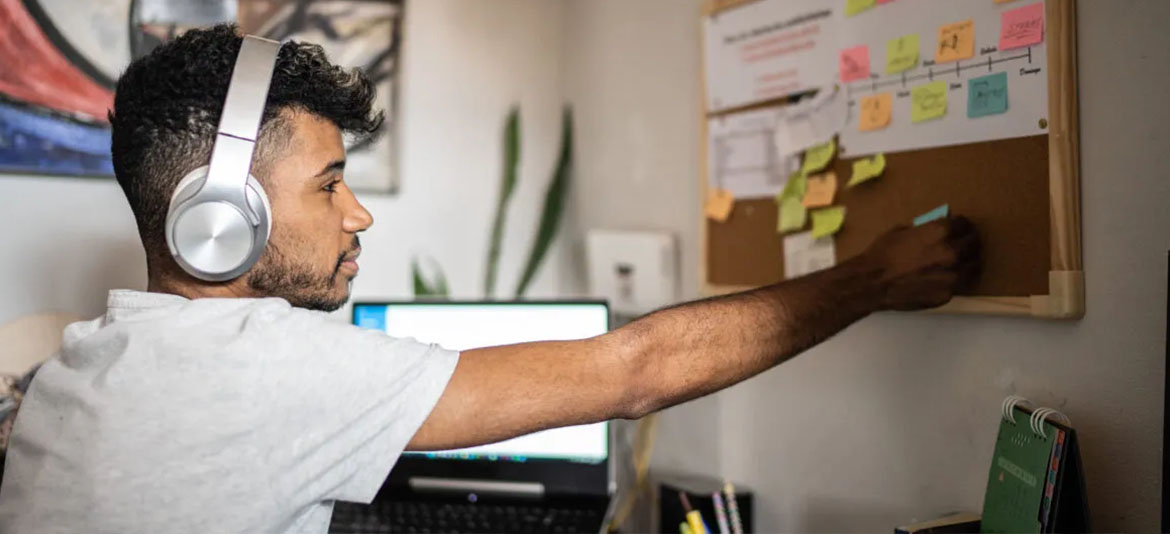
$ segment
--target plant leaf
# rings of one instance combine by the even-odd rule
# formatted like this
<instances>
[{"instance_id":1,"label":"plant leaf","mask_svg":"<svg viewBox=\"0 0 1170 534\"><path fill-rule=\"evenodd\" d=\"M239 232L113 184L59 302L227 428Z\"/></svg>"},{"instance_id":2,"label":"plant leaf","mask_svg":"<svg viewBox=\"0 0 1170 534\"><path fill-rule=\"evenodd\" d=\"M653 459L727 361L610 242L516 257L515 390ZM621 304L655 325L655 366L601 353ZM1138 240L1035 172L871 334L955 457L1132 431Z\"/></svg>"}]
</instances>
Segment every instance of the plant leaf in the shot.
<instances>
[{"instance_id":1,"label":"plant leaf","mask_svg":"<svg viewBox=\"0 0 1170 534\"><path fill-rule=\"evenodd\" d=\"M510 111L506 120L504 131L504 152L503 156L504 166L501 178L500 191L489 241L484 282L484 295L489 298L494 295L497 277L499 259L507 208L517 184L517 170L520 153L520 134L519 109L515 105Z\"/></svg>"},{"instance_id":2,"label":"plant leaf","mask_svg":"<svg viewBox=\"0 0 1170 534\"><path fill-rule=\"evenodd\" d=\"M559 157L546 193L544 204L535 239L522 275L515 292L516 298L521 298L525 294L554 239L564 210L564 205L569 186L573 136L572 131L572 111L568 105L563 110L562 133Z\"/></svg>"},{"instance_id":3,"label":"plant leaf","mask_svg":"<svg viewBox=\"0 0 1170 534\"><path fill-rule=\"evenodd\" d=\"M411 267L414 296L417 298L430 296L433 292L426 282L422 275L417 258L412 258Z\"/></svg>"},{"instance_id":4,"label":"plant leaf","mask_svg":"<svg viewBox=\"0 0 1170 534\"><path fill-rule=\"evenodd\" d=\"M412 258L411 266L414 295L416 299L447 299L449 296L449 290L446 279L440 265L432 259L429 263L433 264L435 271L435 279L434 284L428 283L422 271L417 258Z\"/></svg>"}]
</instances>

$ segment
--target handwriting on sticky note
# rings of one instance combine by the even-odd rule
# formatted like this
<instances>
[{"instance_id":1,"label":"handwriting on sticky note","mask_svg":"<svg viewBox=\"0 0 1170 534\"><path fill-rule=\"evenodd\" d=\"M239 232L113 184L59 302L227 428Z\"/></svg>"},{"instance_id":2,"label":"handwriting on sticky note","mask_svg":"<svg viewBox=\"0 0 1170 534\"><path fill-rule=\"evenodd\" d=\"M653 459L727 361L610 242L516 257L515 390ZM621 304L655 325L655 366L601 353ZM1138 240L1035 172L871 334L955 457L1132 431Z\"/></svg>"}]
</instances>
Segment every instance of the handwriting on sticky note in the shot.
<instances>
[{"instance_id":1,"label":"handwriting on sticky note","mask_svg":"<svg viewBox=\"0 0 1170 534\"><path fill-rule=\"evenodd\" d=\"M949 213L949 204L944 204L929 211L919 216L914 219L914 226L918 226L937 220L942 219L947 217Z\"/></svg>"},{"instance_id":2,"label":"handwriting on sticky note","mask_svg":"<svg viewBox=\"0 0 1170 534\"><path fill-rule=\"evenodd\" d=\"M792 196L793 197L784 197L779 204L777 232L782 233L796 231L801 229L805 226L807 219L807 211L800 198Z\"/></svg>"},{"instance_id":3,"label":"handwriting on sticky note","mask_svg":"<svg viewBox=\"0 0 1170 534\"><path fill-rule=\"evenodd\" d=\"M1043 40L1044 24L1044 3L1036 3L1030 5L1007 11L1001 14L1001 30L998 50L1004 50L1037 44Z\"/></svg>"},{"instance_id":4,"label":"handwriting on sticky note","mask_svg":"<svg viewBox=\"0 0 1170 534\"><path fill-rule=\"evenodd\" d=\"M847 185L849 187L868 181L881 175L884 171L886 164L885 155L880 153L872 158L864 158L853 161L853 173L851 178Z\"/></svg>"},{"instance_id":5,"label":"handwriting on sticky note","mask_svg":"<svg viewBox=\"0 0 1170 534\"><path fill-rule=\"evenodd\" d=\"M801 171L804 175L817 172L825 168L832 159L835 153L836 149L835 139L830 139L830 141L810 148L806 150Z\"/></svg>"},{"instance_id":6,"label":"handwriting on sticky note","mask_svg":"<svg viewBox=\"0 0 1170 534\"><path fill-rule=\"evenodd\" d=\"M876 95L866 96L861 99L859 113L858 125L859 131L864 132L877 130L885 128L890 124L892 116L892 97L891 93L882 93Z\"/></svg>"},{"instance_id":7,"label":"handwriting on sticky note","mask_svg":"<svg viewBox=\"0 0 1170 534\"><path fill-rule=\"evenodd\" d=\"M893 74L902 72L911 69L917 65L919 58L919 38L918 34L910 34L898 38L889 40L887 43L886 74Z\"/></svg>"},{"instance_id":8,"label":"handwriting on sticky note","mask_svg":"<svg viewBox=\"0 0 1170 534\"><path fill-rule=\"evenodd\" d=\"M875 0L846 0L845 12L847 16L852 16L869 9L875 5Z\"/></svg>"},{"instance_id":9,"label":"handwriting on sticky note","mask_svg":"<svg viewBox=\"0 0 1170 534\"><path fill-rule=\"evenodd\" d=\"M815 210L811 212L812 226L812 237L817 238L824 237L836 234L842 226L845 218L845 207L841 206L832 207Z\"/></svg>"},{"instance_id":10,"label":"handwriting on sticky note","mask_svg":"<svg viewBox=\"0 0 1170 534\"><path fill-rule=\"evenodd\" d=\"M941 63L974 57L975 32L973 19L940 26L939 31L938 46L936 50L935 59L936 63Z\"/></svg>"},{"instance_id":11,"label":"handwriting on sticky note","mask_svg":"<svg viewBox=\"0 0 1170 534\"><path fill-rule=\"evenodd\" d=\"M997 73L973 79L968 82L968 107L967 114L969 118L975 118L985 116L1005 113L1008 108L1008 80L1007 73Z\"/></svg>"},{"instance_id":12,"label":"handwriting on sticky note","mask_svg":"<svg viewBox=\"0 0 1170 534\"><path fill-rule=\"evenodd\" d=\"M714 189L708 195L705 206L705 213L708 218L718 222L725 222L729 217L734 204L734 198L730 191L719 189Z\"/></svg>"},{"instance_id":13,"label":"handwriting on sticky note","mask_svg":"<svg viewBox=\"0 0 1170 534\"><path fill-rule=\"evenodd\" d=\"M911 108L912 122L916 123L939 118L945 115L947 110L947 82L938 81L917 87L912 90L911 101Z\"/></svg>"},{"instance_id":14,"label":"handwriting on sticky note","mask_svg":"<svg viewBox=\"0 0 1170 534\"><path fill-rule=\"evenodd\" d=\"M837 176L832 171L824 174L807 177L807 188L806 193L803 199L803 206L810 208L815 208L829 206L833 204L837 187Z\"/></svg>"},{"instance_id":15,"label":"handwriting on sticky note","mask_svg":"<svg viewBox=\"0 0 1170 534\"><path fill-rule=\"evenodd\" d=\"M864 79L868 79L870 75L869 50L867 45L861 45L845 49L840 52L839 63L840 78L843 83Z\"/></svg>"}]
</instances>

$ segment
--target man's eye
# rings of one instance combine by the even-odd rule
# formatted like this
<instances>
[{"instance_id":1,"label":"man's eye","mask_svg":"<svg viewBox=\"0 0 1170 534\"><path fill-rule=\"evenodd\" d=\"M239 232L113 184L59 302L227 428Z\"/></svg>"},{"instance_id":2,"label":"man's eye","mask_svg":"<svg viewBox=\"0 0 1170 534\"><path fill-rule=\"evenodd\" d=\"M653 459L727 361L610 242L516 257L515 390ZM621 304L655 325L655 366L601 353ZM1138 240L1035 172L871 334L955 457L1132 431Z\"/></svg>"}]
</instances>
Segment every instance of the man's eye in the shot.
<instances>
[{"instance_id":1,"label":"man's eye","mask_svg":"<svg viewBox=\"0 0 1170 534\"><path fill-rule=\"evenodd\" d=\"M333 182L331 182L322 189L331 193L335 192L338 184L337 180Z\"/></svg>"}]
</instances>

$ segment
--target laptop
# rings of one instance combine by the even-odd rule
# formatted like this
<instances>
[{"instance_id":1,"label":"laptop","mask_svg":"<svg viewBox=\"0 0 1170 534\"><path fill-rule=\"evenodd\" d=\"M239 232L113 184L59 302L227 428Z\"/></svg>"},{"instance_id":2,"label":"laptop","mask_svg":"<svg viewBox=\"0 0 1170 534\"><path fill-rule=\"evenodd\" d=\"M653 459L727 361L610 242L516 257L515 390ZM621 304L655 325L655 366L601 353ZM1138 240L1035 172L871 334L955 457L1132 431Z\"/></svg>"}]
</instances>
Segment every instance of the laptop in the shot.
<instances>
[{"instance_id":1,"label":"laptop","mask_svg":"<svg viewBox=\"0 0 1170 534\"><path fill-rule=\"evenodd\" d=\"M600 533L608 529L615 487L610 422L547 430L488 445L464 449L423 453L405 453L398 461L372 504L336 503L330 533L389 532ZM396 337L409 337L455 350L535 341L584 339L608 332L610 315L605 301L526 301L522 302L446 301L355 302L352 321L358 326L380 330Z\"/></svg>"}]
</instances>

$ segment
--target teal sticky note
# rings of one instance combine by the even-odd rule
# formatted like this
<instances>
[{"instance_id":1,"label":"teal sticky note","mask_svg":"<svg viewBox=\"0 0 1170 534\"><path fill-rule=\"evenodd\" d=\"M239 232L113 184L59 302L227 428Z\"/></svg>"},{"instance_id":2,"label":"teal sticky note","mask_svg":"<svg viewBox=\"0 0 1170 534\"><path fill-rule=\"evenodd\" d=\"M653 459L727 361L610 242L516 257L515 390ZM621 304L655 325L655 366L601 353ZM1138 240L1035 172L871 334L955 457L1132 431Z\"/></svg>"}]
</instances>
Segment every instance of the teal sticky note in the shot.
<instances>
[{"instance_id":1,"label":"teal sticky note","mask_svg":"<svg viewBox=\"0 0 1170 534\"><path fill-rule=\"evenodd\" d=\"M946 218L949 213L949 204L944 204L925 213L919 216L914 219L914 226L918 226L940 219Z\"/></svg>"},{"instance_id":2,"label":"teal sticky note","mask_svg":"<svg viewBox=\"0 0 1170 534\"><path fill-rule=\"evenodd\" d=\"M974 118L1005 113L1008 108L1008 86L1007 73L1003 72L972 79L968 82L968 118Z\"/></svg>"}]
</instances>

